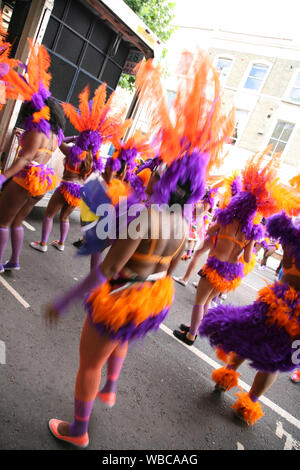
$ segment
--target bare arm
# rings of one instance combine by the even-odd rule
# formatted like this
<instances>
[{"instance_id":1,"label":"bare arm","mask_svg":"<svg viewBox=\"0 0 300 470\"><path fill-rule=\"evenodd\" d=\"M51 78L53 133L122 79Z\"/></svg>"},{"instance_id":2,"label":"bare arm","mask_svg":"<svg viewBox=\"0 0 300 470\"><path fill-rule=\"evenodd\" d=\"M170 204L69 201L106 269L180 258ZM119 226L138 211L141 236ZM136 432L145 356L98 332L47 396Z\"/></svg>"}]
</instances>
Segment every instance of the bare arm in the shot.
<instances>
[{"instance_id":1,"label":"bare arm","mask_svg":"<svg viewBox=\"0 0 300 470\"><path fill-rule=\"evenodd\" d=\"M178 264L185 249L185 244L184 242L181 248L174 258L172 258L172 260L169 266L167 273L168 276L171 276L172 274L172 273Z\"/></svg>"},{"instance_id":2,"label":"bare arm","mask_svg":"<svg viewBox=\"0 0 300 470\"><path fill-rule=\"evenodd\" d=\"M252 255L255 242L256 241L250 241L246 246L244 250L244 259L246 263L249 263L251 260Z\"/></svg>"},{"instance_id":3,"label":"bare arm","mask_svg":"<svg viewBox=\"0 0 300 470\"><path fill-rule=\"evenodd\" d=\"M4 172L4 176L8 179L12 177L20 171L29 163L33 160L36 154L38 149L42 144L43 134L35 131L32 131L23 136L23 140L22 153L20 157L16 159L16 161L12 164L10 168Z\"/></svg>"}]
</instances>

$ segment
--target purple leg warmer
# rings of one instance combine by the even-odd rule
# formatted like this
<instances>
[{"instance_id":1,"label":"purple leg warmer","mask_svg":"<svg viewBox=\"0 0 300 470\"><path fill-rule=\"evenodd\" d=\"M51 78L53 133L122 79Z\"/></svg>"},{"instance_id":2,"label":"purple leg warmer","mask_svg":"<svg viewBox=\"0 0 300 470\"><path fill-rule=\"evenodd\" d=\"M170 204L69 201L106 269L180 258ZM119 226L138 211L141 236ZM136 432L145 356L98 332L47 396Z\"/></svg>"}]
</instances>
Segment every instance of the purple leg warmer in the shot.
<instances>
[{"instance_id":1,"label":"purple leg warmer","mask_svg":"<svg viewBox=\"0 0 300 470\"><path fill-rule=\"evenodd\" d=\"M7 228L0 228L0 264L2 264L2 258L8 241L9 235L9 229Z\"/></svg>"},{"instance_id":2,"label":"purple leg warmer","mask_svg":"<svg viewBox=\"0 0 300 470\"><path fill-rule=\"evenodd\" d=\"M44 217L42 228L42 237L41 242L43 243L47 243L50 234L53 226L53 218L47 217L45 219Z\"/></svg>"},{"instance_id":3,"label":"purple leg warmer","mask_svg":"<svg viewBox=\"0 0 300 470\"><path fill-rule=\"evenodd\" d=\"M107 362L107 381L100 393L103 394L116 394L117 384L123 365L125 359L127 354L127 344L124 348L124 346L117 347L113 354L109 358Z\"/></svg>"},{"instance_id":4,"label":"purple leg warmer","mask_svg":"<svg viewBox=\"0 0 300 470\"><path fill-rule=\"evenodd\" d=\"M11 242L12 252L10 260L10 263L15 264L19 264L20 255L23 243L24 237L24 231L23 226L18 226L20 227L15 227L11 228Z\"/></svg>"},{"instance_id":5,"label":"purple leg warmer","mask_svg":"<svg viewBox=\"0 0 300 470\"><path fill-rule=\"evenodd\" d=\"M61 221L60 224L60 244L62 244L65 242L69 229L69 225L70 227L69 221Z\"/></svg>"},{"instance_id":6,"label":"purple leg warmer","mask_svg":"<svg viewBox=\"0 0 300 470\"><path fill-rule=\"evenodd\" d=\"M81 436L85 434L88 430L88 425L91 412L93 407L94 401L88 402L84 402L80 401L75 398L75 417L74 421L70 425L70 436L75 437Z\"/></svg>"}]
</instances>

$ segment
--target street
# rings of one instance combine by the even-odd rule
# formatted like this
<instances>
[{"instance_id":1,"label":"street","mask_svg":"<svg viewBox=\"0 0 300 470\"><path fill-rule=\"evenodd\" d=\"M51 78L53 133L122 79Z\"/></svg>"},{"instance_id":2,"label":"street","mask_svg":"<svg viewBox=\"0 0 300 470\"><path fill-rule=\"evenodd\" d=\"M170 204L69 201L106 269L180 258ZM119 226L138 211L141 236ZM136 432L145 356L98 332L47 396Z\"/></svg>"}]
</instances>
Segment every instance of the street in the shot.
<instances>
[{"instance_id":1,"label":"street","mask_svg":"<svg viewBox=\"0 0 300 470\"><path fill-rule=\"evenodd\" d=\"M265 416L252 428L235 419L231 406L235 400L236 389L221 395L215 392L211 376L213 369L221 364L206 340L197 338L193 347L189 347L175 339L172 332L182 322L189 323L195 292L191 281L186 288L176 283L175 300L167 319L156 334L148 335L145 341L131 346L119 380L116 405L111 410L96 400L89 425L90 450L300 450L300 385L291 383L289 374L281 374L273 386L261 400ZM0 450L56 450L71 449L70 445L57 441L48 431L48 419L53 418L73 420L74 383L78 365L78 347L84 315L82 306L78 304L55 328L49 329L43 321L42 312L47 302L85 276L89 269L89 258L76 256L76 248L71 244L81 237L78 212L71 216L69 233L64 253L50 246L46 254L35 251L28 244L40 239L42 218L45 209L37 206L26 221L24 243L21 258L21 271L1 274L0 279L1 318L0 323ZM264 272L255 268L236 291L224 301L242 305L253 302L259 289L268 281L275 279L274 268L268 260L268 268ZM241 386L245 389L251 385L255 372L246 362L241 368ZM60 221L56 218L49 242L58 238ZM189 263L181 261L174 274L183 274ZM3 260L10 256L9 243ZM198 280L196 273L191 280ZM102 370L104 382L106 370Z\"/></svg>"}]
</instances>

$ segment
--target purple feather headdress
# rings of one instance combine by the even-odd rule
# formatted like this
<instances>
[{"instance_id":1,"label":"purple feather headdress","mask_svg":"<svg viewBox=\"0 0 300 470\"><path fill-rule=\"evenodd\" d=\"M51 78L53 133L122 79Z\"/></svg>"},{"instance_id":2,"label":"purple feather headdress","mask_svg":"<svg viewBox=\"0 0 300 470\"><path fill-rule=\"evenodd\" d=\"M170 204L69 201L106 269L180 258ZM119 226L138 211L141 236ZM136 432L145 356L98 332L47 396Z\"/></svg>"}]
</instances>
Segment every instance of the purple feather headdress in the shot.
<instances>
[{"instance_id":1,"label":"purple feather headdress","mask_svg":"<svg viewBox=\"0 0 300 470\"><path fill-rule=\"evenodd\" d=\"M191 153L186 152L182 158L179 158L173 161L170 166L166 169L161 178L154 186L154 195L155 199L158 204L169 204L172 193L176 195L180 198L180 193L182 193L182 199L185 199L185 204L193 204L199 201L203 196L205 189L206 169L209 159L209 155L196 150ZM187 183L189 183L189 191L183 190L182 187Z\"/></svg>"},{"instance_id":2,"label":"purple feather headdress","mask_svg":"<svg viewBox=\"0 0 300 470\"><path fill-rule=\"evenodd\" d=\"M103 163L102 159L99 154L102 143L102 137L98 131L94 131L89 129L81 132L77 137L74 145L69 148L69 158L72 165L74 166L77 164L82 162L84 158L83 152L91 151L93 156L93 167L94 171L97 170L100 172L103 170Z\"/></svg>"},{"instance_id":3,"label":"purple feather headdress","mask_svg":"<svg viewBox=\"0 0 300 470\"><path fill-rule=\"evenodd\" d=\"M290 255L293 259L294 257L297 268L300 269L300 228L297 228L293 223L292 219L286 215L286 214L283 210L282 212L273 216L268 218L266 227L267 231L272 238L278 239L280 243L284 246Z\"/></svg>"},{"instance_id":4,"label":"purple feather headdress","mask_svg":"<svg viewBox=\"0 0 300 470\"><path fill-rule=\"evenodd\" d=\"M263 235L263 227L259 224L254 224L253 221L257 211L256 199L254 195L246 191L240 191L237 195L231 198L230 202L226 208L217 210L216 213L217 222L224 226L232 223L234 219L239 219L241 226L241 230L244 234L247 240L260 240Z\"/></svg>"}]
</instances>

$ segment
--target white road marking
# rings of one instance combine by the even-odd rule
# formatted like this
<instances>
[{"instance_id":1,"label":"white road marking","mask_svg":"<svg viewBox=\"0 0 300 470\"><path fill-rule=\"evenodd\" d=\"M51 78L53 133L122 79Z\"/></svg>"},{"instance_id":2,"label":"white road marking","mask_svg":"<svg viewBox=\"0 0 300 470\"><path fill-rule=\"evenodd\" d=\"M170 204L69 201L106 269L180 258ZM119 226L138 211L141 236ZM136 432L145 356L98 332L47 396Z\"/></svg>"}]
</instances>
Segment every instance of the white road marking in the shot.
<instances>
[{"instance_id":1,"label":"white road marking","mask_svg":"<svg viewBox=\"0 0 300 470\"><path fill-rule=\"evenodd\" d=\"M284 448L284 450L292 450L292 449L296 450L300 450L300 442L299 442L295 439L288 433L283 429L283 426L281 422L277 422L276 425L277 425L276 430L276 436L280 438L281 439L285 436L286 438Z\"/></svg>"},{"instance_id":2,"label":"white road marking","mask_svg":"<svg viewBox=\"0 0 300 470\"><path fill-rule=\"evenodd\" d=\"M207 363L215 369L220 368L220 364L215 361L208 356L204 353L193 346L189 346L177 339L173 334L172 330L171 330L163 324L161 324L160 327L163 331L182 345L188 349L201 359ZM263 395L258 399L280 416L293 425L300 430L300 420L299 420L270 400ZM251 387L247 384L241 380L239 380L239 384L242 388L248 392Z\"/></svg>"},{"instance_id":3,"label":"white road marking","mask_svg":"<svg viewBox=\"0 0 300 470\"><path fill-rule=\"evenodd\" d=\"M0 340L0 364L6 364L6 346L4 341Z\"/></svg>"},{"instance_id":4,"label":"white road marking","mask_svg":"<svg viewBox=\"0 0 300 470\"><path fill-rule=\"evenodd\" d=\"M242 285L243 284L248 287L256 291L258 291L261 289L258 289L253 286L249 284L244 281L242 281Z\"/></svg>"},{"instance_id":5,"label":"white road marking","mask_svg":"<svg viewBox=\"0 0 300 470\"><path fill-rule=\"evenodd\" d=\"M25 221L23 221L23 225L28 229L31 231L36 231L36 230L32 225Z\"/></svg>"},{"instance_id":6,"label":"white road marking","mask_svg":"<svg viewBox=\"0 0 300 470\"><path fill-rule=\"evenodd\" d=\"M237 443L237 450L245 450L244 446L240 443L238 441Z\"/></svg>"},{"instance_id":7,"label":"white road marking","mask_svg":"<svg viewBox=\"0 0 300 470\"><path fill-rule=\"evenodd\" d=\"M15 289L11 287L9 283L1 276L0 277L0 281L3 285L25 308L29 308L30 306L21 296Z\"/></svg>"}]
</instances>

